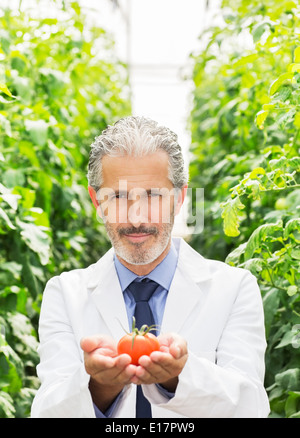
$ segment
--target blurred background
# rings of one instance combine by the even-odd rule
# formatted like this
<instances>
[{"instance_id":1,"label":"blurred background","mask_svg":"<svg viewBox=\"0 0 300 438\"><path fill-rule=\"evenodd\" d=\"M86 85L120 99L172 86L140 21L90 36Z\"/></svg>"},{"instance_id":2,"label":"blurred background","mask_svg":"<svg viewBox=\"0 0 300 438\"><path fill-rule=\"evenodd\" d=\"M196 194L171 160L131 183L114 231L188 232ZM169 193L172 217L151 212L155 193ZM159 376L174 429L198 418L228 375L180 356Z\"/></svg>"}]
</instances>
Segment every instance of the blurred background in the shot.
<instances>
[{"instance_id":1,"label":"blurred background","mask_svg":"<svg viewBox=\"0 0 300 438\"><path fill-rule=\"evenodd\" d=\"M190 174L190 189L204 189L204 200L195 198L191 190L188 202L188 213L195 217L200 210L204 216L204 229L196 233L193 223L181 221L177 232L205 257L216 259L250 270L259 282L264 306L267 342L265 383L271 406L271 417L300 418L300 262L300 184L299 180L300 78L300 1L246 0L97 0L76 1L66 0L1 0L0 5L0 417L29 417L32 399L39 384L36 374L38 337L37 328L43 290L48 279L66 270L85 267L97 260L110 247L103 225L97 219L88 196L86 175L89 150L93 139L108 125L129 114L149 116L175 131L183 148Z\"/></svg>"}]
</instances>

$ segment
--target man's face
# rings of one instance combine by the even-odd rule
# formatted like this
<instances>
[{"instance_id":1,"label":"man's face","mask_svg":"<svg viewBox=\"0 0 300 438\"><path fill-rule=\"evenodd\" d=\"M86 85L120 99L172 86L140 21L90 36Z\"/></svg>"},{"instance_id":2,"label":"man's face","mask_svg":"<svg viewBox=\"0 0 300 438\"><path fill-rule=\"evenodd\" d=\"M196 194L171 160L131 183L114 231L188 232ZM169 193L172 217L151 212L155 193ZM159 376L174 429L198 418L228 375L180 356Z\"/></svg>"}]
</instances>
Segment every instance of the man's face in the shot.
<instances>
[{"instance_id":1,"label":"man's face","mask_svg":"<svg viewBox=\"0 0 300 438\"><path fill-rule=\"evenodd\" d=\"M161 150L144 157L134 157L126 156L114 157L104 156L102 160L103 182L97 196L105 226L109 237L117 255L128 263L135 265L145 265L153 262L164 252L170 243L171 232L174 224L174 188L168 177L168 154Z\"/></svg>"}]
</instances>

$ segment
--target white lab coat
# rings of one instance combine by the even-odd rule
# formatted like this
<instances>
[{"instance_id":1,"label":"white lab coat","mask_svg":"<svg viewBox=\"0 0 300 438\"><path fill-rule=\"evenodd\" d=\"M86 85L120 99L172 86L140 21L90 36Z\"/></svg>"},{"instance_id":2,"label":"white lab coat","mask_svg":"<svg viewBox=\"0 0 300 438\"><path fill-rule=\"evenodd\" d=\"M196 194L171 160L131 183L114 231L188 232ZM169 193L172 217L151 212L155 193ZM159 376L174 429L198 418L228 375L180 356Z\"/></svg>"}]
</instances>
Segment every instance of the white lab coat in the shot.
<instances>
[{"instance_id":1,"label":"white lab coat","mask_svg":"<svg viewBox=\"0 0 300 438\"><path fill-rule=\"evenodd\" d=\"M224 263L205 259L181 239L172 239L179 252L178 265L169 291L160 332L176 332L187 340L189 353L187 362L179 377L179 381L174 397L168 401L154 385L143 385L144 393L151 403L153 418L198 417L266 417L269 412L269 404L263 384L265 341L262 301L255 277L246 270L230 267ZM37 369L41 384L32 406L32 417L95 417L94 408L88 387L89 377L85 370L80 343L82 337L97 334L107 334L118 340L125 334L122 326L128 328L128 321L123 297L113 259L113 248L96 263L85 269L75 270L50 279L44 293L40 319L40 363ZM126 387L114 413L114 417L135 418L136 385L131 384Z\"/></svg>"}]
</instances>

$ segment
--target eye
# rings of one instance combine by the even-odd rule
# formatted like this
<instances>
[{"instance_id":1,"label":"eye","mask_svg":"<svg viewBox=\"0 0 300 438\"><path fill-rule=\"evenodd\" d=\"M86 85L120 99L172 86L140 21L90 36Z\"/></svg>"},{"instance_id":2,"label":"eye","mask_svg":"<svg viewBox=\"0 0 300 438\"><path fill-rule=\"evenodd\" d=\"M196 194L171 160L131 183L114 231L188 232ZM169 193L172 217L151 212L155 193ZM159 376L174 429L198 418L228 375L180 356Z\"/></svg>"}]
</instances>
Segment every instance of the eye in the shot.
<instances>
[{"instance_id":1,"label":"eye","mask_svg":"<svg viewBox=\"0 0 300 438\"><path fill-rule=\"evenodd\" d=\"M128 197L127 193L124 193L120 192L118 193L117 193L113 196L117 199L127 199L127 195Z\"/></svg>"},{"instance_id":2,"label":"eye","mask_svg":"<svg viewBox=\"0 0 300 438\"><path fill-rule=\"evenodd\" d=\"M149 192L149 197L151 198L155 198L162 197L162 194L159 192L151 192L150 194Z\"/></svg>"}]
</instances>

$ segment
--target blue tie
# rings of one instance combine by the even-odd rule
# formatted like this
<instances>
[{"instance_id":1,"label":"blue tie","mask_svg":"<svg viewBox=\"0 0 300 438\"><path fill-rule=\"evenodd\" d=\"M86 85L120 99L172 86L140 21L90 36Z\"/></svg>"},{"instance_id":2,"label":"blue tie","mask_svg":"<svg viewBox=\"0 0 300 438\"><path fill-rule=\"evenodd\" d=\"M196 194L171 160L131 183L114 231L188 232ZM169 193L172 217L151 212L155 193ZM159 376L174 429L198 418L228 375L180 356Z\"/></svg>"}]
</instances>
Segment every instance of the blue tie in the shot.
<instances>
[{"instance_id":1,"label":"blue tie","mask_svg":"<svg viewBox=\"0 0 300 438\"><path fill-rule=\"evenodd\" d=\"M157 289L158 285L157 283L151 280L145 278L141 281L136 280L131 283L128 288L134 297L136 304L134 315L136 320L136 327L140 329L144 324L150 326L155 324L154 318L150 307L148 302L155 290ZM150 403L148 401L144 396L142 390L141 385L137 385L137 390L136 415L136 418L152 418L151 407ZM151 331L151 333L156 334L155 331Z\"/></svg>"}]
</instances>

